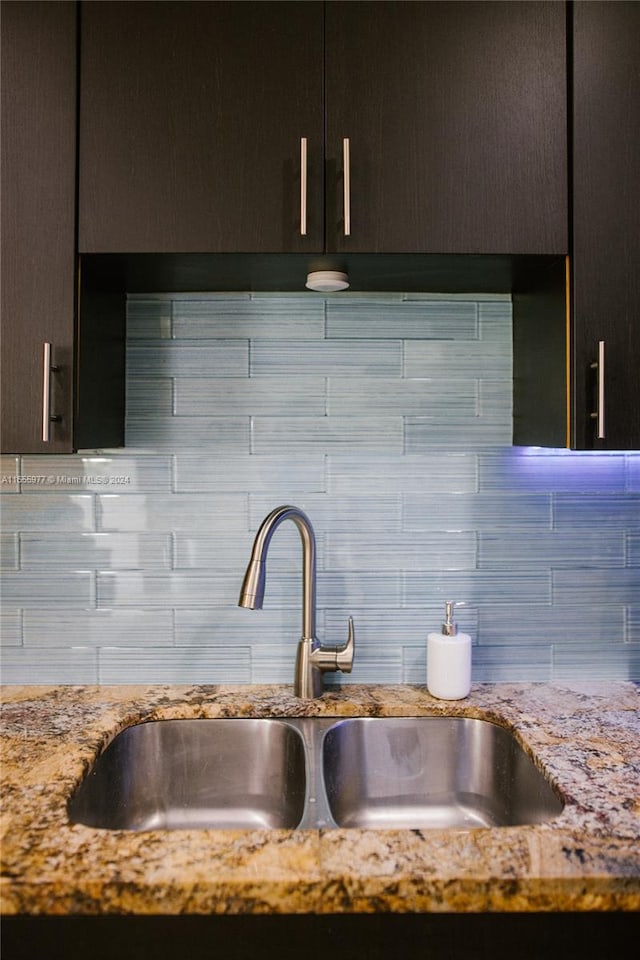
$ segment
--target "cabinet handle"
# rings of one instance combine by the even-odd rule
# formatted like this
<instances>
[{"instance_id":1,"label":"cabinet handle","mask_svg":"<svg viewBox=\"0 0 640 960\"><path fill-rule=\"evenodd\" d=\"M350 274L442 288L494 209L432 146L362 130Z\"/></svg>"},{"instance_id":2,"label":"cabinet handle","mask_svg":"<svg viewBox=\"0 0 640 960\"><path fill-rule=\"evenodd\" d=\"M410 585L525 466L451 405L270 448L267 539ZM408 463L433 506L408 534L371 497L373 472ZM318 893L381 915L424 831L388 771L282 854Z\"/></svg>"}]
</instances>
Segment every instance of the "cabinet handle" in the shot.
<instances>
[{"instance_id":1,"label":"cabinet handle","mask_svg":"<svg viewBox=\"0 0 640 960\"><path fill-rule=\"evenodd\" d=\"M303 136L300 140L300 167L301 171L300 184L300 236L307 236L307 138Z\"/></svg>"},{"instance_id":2,"label":"cabinet handle","mask_svg":"<svg viewBox=\"0 0 640 960\"><path fill-rule=\"evenodd\" d=\"M597 371L597 407L596 411L591 413L591 418L596 420L597 432L597 439L605 439L605 340L598 341L598 357L597 361L592 362L590 366Z\"/></svg>"},{"instance_id":3,"label":"cabinet handle","mask_svg":"<svg viewBox=\"0 0 640 960\"><path fill-rule=\"evenodd\" d=\"M350 142L349 138L343 138L343 193L344 215L344 236L351 236L351 211L350 188Z\"/></svg>"},{"instance_id":4,"label":"cabinet handle","mask_svg":"<svg viewBox=\"0 0 640 960\"><path fill-rule=\"evenodd\" d=\"M42 433L41 438L43 442L50 442L51 438L50 431L50 426L52 422L59 422L61 418L51 414L51 373L57 371L58 367L52 363L51 358L52 350L52 346L50 342L43 342L43 392L42 415Z\"/></svg>"}]
</instances>

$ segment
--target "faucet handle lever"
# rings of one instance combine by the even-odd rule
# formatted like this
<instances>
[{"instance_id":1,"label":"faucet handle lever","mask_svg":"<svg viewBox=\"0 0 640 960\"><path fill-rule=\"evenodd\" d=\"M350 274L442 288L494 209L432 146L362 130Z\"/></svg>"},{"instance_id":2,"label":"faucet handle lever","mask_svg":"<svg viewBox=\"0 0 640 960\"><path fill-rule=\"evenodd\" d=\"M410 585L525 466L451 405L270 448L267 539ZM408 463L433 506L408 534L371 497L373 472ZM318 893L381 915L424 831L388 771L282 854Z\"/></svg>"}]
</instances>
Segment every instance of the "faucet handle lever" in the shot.
<instances>
[{"instance_id":1,"label":"faucet handle lever","mask_svg":"<svg viewBox=\"0 0 640 960\"><path fill-rule=\"evenodd\" d=\"M343 647L317 645L311 654L310 661L321 671L339 671L347 673L351 672L354 658L355 642L353 618L349 616L348 635L347 643Z\"/></svg>"},{"instance_id":2,"label":"faucet handle lever","mask_svg":"<svg viewBox=\"0 0 640 960\"><path fill-rule=\"evenodd\" d=\"M348 620L348 637L347 642L342 648L336 648L336 668L342 672L346 673L350 673L353 665L355 650L355 637L353 616L350 616Z\"/></svg>"}]
</instances>

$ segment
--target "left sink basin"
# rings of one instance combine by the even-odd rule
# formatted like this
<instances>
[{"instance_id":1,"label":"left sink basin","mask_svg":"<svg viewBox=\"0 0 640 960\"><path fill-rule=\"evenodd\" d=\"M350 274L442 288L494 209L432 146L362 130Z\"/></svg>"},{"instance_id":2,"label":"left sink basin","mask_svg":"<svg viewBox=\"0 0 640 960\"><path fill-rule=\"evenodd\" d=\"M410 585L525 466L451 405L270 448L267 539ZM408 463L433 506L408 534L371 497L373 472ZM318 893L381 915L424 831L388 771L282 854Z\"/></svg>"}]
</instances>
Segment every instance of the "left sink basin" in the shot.
<instances>
[{"instance_id":1,"label":"left sink basin","mask_svg":"<svg viewBox=\"0 0 640 960\"><path fill-rule=\"evenodd\" d=\"M98 828L140 831L157 829L250 828L296 828L300 822L304 811L306 781L304 741L295 728L277 719L153 720L130 727L121 732L102 753L69 802L70 821Z\"/></svg>"}]
</instances>

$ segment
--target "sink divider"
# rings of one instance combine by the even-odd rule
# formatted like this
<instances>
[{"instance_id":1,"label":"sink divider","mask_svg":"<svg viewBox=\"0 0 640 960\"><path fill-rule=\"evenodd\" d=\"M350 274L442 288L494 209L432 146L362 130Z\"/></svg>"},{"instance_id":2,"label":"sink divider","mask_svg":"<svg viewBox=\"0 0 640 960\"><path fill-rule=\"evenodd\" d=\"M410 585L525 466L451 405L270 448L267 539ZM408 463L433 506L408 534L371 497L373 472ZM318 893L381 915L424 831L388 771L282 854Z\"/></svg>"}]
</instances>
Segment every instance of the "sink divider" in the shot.
<instances>
[{"instance_id":1,"label":"sink divider","mask_svg":"<svg viewBox=\"0 0 640 960\"><path fill-rule=\"evenodd\" d=\"M304 746L306 773L304 808L302 818L296 829L334 829L339 826L332 817L326 790L322 758L322 742L328 730L345 718L334 718L304 717L296 718L280 717L280 721L295 728L302 738Z\"/></svg>"}]
</instances>

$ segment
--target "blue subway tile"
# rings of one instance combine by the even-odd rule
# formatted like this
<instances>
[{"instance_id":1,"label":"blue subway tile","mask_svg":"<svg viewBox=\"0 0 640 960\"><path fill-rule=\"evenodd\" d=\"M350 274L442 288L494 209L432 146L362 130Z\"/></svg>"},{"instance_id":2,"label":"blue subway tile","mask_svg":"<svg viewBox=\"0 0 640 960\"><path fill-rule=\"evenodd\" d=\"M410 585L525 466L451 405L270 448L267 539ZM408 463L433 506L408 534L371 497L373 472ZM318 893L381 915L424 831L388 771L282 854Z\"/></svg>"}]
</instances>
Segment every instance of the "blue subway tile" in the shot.
<instances>
[{"instance_id":1,"label":"blue subway tile","mask_svg":"<svg viewBox=\"0 0 640 960\"><path fill-rule=\"evenodd\" d=\"M413 339L429 340L436 339L474 339L478 333L477 305L474 301L457 300L445 301L441 300L395 301L350 298L344 300L327 302L327 335L334 338L364 339L368 338Z\"/></svg>"},{"instance_id":2,"label":"blue subway tile","mask_svg":"<svg viewBox=\"0 0 640 960\"><path fill-rule=\"evenodd\" d=\"M624 536L619 532L595 532L582 530L561 532L526 531L522 537L514 536L514 529L498 534L481 532L479 536L479 567L485 569L501 569L535 567L552 568L578 567L595 569L624 566Z\"/></svg>"},{"instance_id":3,"label":"blue subway tile","mask_svg":"<svg viewBox=\"0 0 640 960\"><path fill-rule=\"evenodd\" d=\"M515 487L521 492L576 493L618 494L624 491L624 456L585 456L565 451L556 451L525 448L514 448L500 451L488 452L480 456L479 465L480 489L486 491L502 490L508 492Z\"/></svg>"},{"instance_id":4,"label":"blue subway tile","mask_svg":"<svg viewBox=\"0 0 640 960\"><path fill-rule=\"evenodd\" d=\"M425 496L406 495L404 499L404 512L403 527L408 530L476 530L490 533L503 532L507 535L515 532L522 538L533 532L543 533L551 529L551 498L547 496L514 495L504 496L481 494L467 496L454 494L436 494Z\"/></svg>"},{"instance_id":5,"label":"blue subway tile","mask_svg":"<svg viewBox=\"0 0 640 960\"><path fill-rule=\"evenodd\" d=\"M230 378L226 380L178 378L175 382L175 415L182 417L217 416L291 416L324 416L326 409L326 387L324 378L285 376L277 383L273 378Z\"/></svg>"},{"instance_id":6,"label":"blue subway tile","mask_svg":"<svg viewBox=\"0 0 640 960\"><path fill-rule=\"evenodd\" d=\"M454 375L460 379L479 376L484 379L510 379L512 371L512 356L510 343L501 339L489 340L431 341L408 341L405 346L404 374L408 377L441 377L445 371L450 376Z\"/></svg>"},{"instance_id":7,"label":"blue subway tile","mask_svg":"<svg viewBox=\"0 0 640 960\"><path fill-rule=\"evenodd\" d=\"M20 608L12 608L5 605L0 610L0 647L11 646L22 646L22 612Z\"/></svg>"},{"instance_id":8,"label":"blue subway tile","mask_svg":"<svg viewBox=\"0 0 640 960\"><path fill-rule=\"evenodd\" d=\"M54 457L44 456L23 458L23 469L26 474L42 476L42 481L36 485L23 485L23 493L33 494L71 492L121 493L169 491L171 483L171 459L167 456L93 455L79 454L74 456Z\"/></svg>"},{"instance_id":9,"label":"blue subway tile","mask_svg":"<svg viewBox=\"0 0 640 960\"><path fill-rule=\"evenodd\" d=\"M112 645L117 642L120 647L170 646L174 643L173 615L170 610L124 609L57 609L54 620L46 610L25 609L23 630L25 647L58 647L63 637L68 646L91 646L96 647Z\"/></svg>"},{"instance_id":10,"label":"blue subway tile","mask_svg":"<svg viewBox=\"0 0 640 960\"><path fill-rule=\"evenodd\" d=\"M431 450L441 451L448 448L471 450L511 443L512 427L510 420L490 417L479 417L432 419L412 417L406 417L406 451L410 454L428 455Z\"/></svg>"},{"instance_id":11,"label":"blue subway tile","mask_svg":"<svg viewBox=\"0 0 640 960\"><path fill-rule=\"evenodd\" d=\"M6 684L14 684L31 685L35 683L42 684L94 684L98 682L97 654L96 649L63 646L62 642L64 638L60 638L61 646L44 649L34 648L19 648L9 647L2 650L1 663L2 682Z\"/></svg>"},{"instance_id":12,"label":"blue subway tile","mask_svg":"<svg viewBox=\"0 0 640 960\"><path fill-rule=\"evenodd\" d=\"M0 568L3 570L17 570L19 565L19 546L18 533L0 533Z\"/></svg>"},{"instance_id":13,"label":"blue subway tile","mask_svg":"<svg viewBox=\"0 0 640 960\"><path fill-rule=\"evenodd\" d=\"M203 448L216 449L224 453L245 453L249 451L250 429L249 417L160 417L152 419L148 418L127 417L125 430L127 446L136 447L141 450L162 451L197 450Z\"/></svg>"},{"instance_id":14,"label":"blue subway tile","mask_svg":"<svg viewBox=\"0 0 640 960\"><path fill-rule=\"evenodd\" d=\"M171 337L172 301L166 298L148 298L134 295L130 295L127 300L127 336L128 340L149 339L167 339Z\"/></svg>"},{"instance_id":15,"label":"blue subway tile","mask_svg":"<svg viewBox=\"0 0 640 960\"><path fill-rule=\"evenodd\" d=\"M132 340L127 349L127 373L129 377L196 377L205 375L213 369L218 377L234 377L246 375L248 370L248 343L243 340L208 340L195 343L191 341L158 340L140 342Z\"/></svg>"},{"instance_id":16,"label":"blue subway tile","mask_svg":"<svg viewBox=\"0 0 640 960\"><path fill-rule=\"evenodd\" d=\"M179 453L175 459L175 491L182 493L214 492L219 493L234 493L239 490L266 495L272 491L276 495L285 490L291 494L324 492L326 488L325 471L325 459L322 454L291 457L244 455L221 457L215 454L199 453Z\"/></svg>"},{"instance_id":17,"label":"blue subway tile","mask_svg":"<svg viewBox=\"0 0 640 960\"><path fill-rule=\"evenodd\" d=\"M181 608L175 610L175 643L180 646L225 645L232 649L238 646L250 646L267 643L284 643L287 647L291 657L295 658L296 643L299 638L299 619L291 608L274 607L253 611L229 605L229 607ZM317 620L319 636L321 631L322 615ZM238 579L238 596L241 583Z\"/></svg>"},{"instance_id":18,"label":"blue subway tile","mask_svg":"<svg viewBox=\"0 0 640 960\"><path fill-rule=\"evenodd\" d=\"M404 574L405 585L404 600L409 605L416 605L423 598L428 597L430 602L437 600L452 600L478 606L500 605L517 602L534 602L544 604L551 602L551 587L549 574L518 570L489 572L485 571L472 571L435 574Z\"/></svg>"},{"instance_id":19,"label":"blue subway tile","mask_svg":"<svg viewBox=\"0 0 640 960\"><path fill-rule=\"evenodd\" d=\"M392 377L402 375L402 343L398 340L358 340L353 342L337 340L314 341L288 341L283 343L261 339L252 341L251 358L251 375L276 377L291 376L343 376Z\"/></svg>"},{"instance_id":20,"label":"blue subway tile","mask_svg":"<svg viewBox=\"0 0 640 960\"><path fill-rule=\"evenodd\" d=\"M625 487L628 492L640 493L640 453L635 454L626 455L625 462L626 482Z\"/></svg>"},{"instance_id":21,"label":"blue subway tile","mask_svg":"<svg viewBox=\"0 0 640 960\"><path fill-rule=\"evenodd\" d=\"M147 496L135 494L129 496L115 495L106 495L98 498L98 512L101 530L129 532L144 531L157 532L190 531L199 532L204 529L211 533L218 531L228 534L248 529L248 512L247 497L240 494L236 496L222 494L166 495L155 495Z\"/></svg>"},{"instance_id":22,"label":"blue subway tile","mask_svg":"<svg viewBox=\"0 0 640 960\"><path fill-rule=\"evenodd\" d=\"M632 532L640 532L640 496L631 495L615 497L605 495L599 496L586 495L580 496L557 495L554 499L554 527L560 530L565 529L590 528L598 527L604 530L618 530Z\"/></svg>"},{"instance_id":23,"label":"blue subway tile","mask_svg":"<svg viewBox=\"0 0 640 960\"><path fill-rule=\"evenodd\" d=\"M357 532L356 534L332 533L327 536L325 554L325 569L333 571L377 571L381 570L396 571L443 571L473 569L476 565L476 534L471 532L450 532L437 534L408 532L402 534L368 533Z\"/></svg>"},{"instance_id":24,"label":"blue subway tile","mask_svg":"<svg viewBox=\"0 0 640 960\"><path fill-rule=\"evenodd\" d=\"M335 453L343 451L360 450L366 453L402 453L404 441L403 419L399 416L393 417L378 416L374 417L265 417L259 416L252 419L252 453L259 454L278 453L283 456L304 451L320 453Z\"/></svg>"},{"instance_id":25,"label":"blue subway tile","mask_svg":"<svg viewBox=\"0 0 640 960\"><path fill-rule=\"evenodd\" d=\"M173 413L173 400L174 380L169 377L160 378L144 377L135 377L128 380L126 386L126 407L127 417L131 419L150 419L171 417Z\"/></svg>"},{"instance_id":26,"label":"blue subway tile","mask_svg":"<svg viewBox=\"0 0 640 960\"><path fill-rule=\"evenodd\" d=\"M26 532L21 535L22 568L26 570L66 568L101 569L142 569L169 568L171 564L171 544L169 535L141 533L86 533L80 534L58 533L32 533Z\"/></svg>"},{"instance_id":27,"label":"blue subway tile","mask_svg":"<svg viewBox=\"0 0 640 960\"><path fill-rule=\"evenodd\" d=\"M477 490L477 461L475 455L455 453L438 453L430 456L374 456L366 454L354 455L331 455L328 460L329 480L329 491L335 497L380 494L394 492L407 494L416 493L434 494L439 493L470 494Z\"/></svg>"},{"instance_id":28,"label":"blue subway tile","mask_svg":"<svg viewBox=\"0 0 640 960\"><path fill-rule=\"evenodd\" d=\"M250 339L264 337L267 332L270 339L322 339L324 335L324 301L310 298L285 296L253 299L244 294L215 299L176 299L173 306L174 326L174 336L179 339L236 338Z\"/></svg>"},{"instance_id":29,"label":"blue subway tile","mask_svg":"<svg viewBox=\"0 0 640 960\"><path fill-rule=\"evenodd\" d=\"M511 380L479 380L478 415L486 423L493 420L511 428L512 418L512 399L513 389Z\"/></svg>"},{"instance_id":30,"label":"blue subway tile","mask_svg":"<svg viewBox=\"0 0 640 960\"><path fill-rule=\"evenodd\" d=\"M478 607L477 640L483 645L504 645L506 659L517 659L519 644L536 642L561 643L599 642L607 638L625 638L624 609L622 605L606 605L592 606L588 604L571 602L547 604L514 602L500 607L499 615L489 606Z\"/></svg>"},{"instance_id":31,"label":"blue subway tile","mask_svg":"<svg viewBox=\"0 0 640 960\"><path fill-rule=\"evenodd\" d=\"M356 377L343 378L331 377L328 382L328 412L330 416L428 416L447 420L453 417L475 417L477 413L478 398L476 380L461 381L450 379L375 379Z\"/></svg>"},{"instance_id":32,"label":"blue subway tile","mask_svg":"<svg viewBox=\"0 0 640 960\"><path fill-rule=\"evenodd\" d=\"M600 644L590 643L564 645L556 644L554 648L552 680L559 681L575 679L577 671L576 664L579 664L580 679L625 681L631 679L637 679L640 675L640 643L633 644L612 641Z\"/></svg>"},{"instance_id":33,"label":"blue subway tile","mask_svg":"<svg viewBox=\"0 0 640 960\"><path fill-rule=\"evenodd\" d=\"M99 572L97 579L97 599L99 607L131 606L153 608L170 608L217 605L225 605L237 602L239 590L237 577L218 575L186 573L179 571L168 574L142 573L138 571L121 572Z\"/></svg>"},{"instance_id":34,"label":"blue subway tile","mask_svg":"<svg viewBox=\"0 0 640 960\"><path fill-rule=\"evenodd\" d=\"M3 497L2 510L2 524L5 531L39 530L90 531L95 528L94 507L94 497L90 494L70 494L44 493L27 496L22 495Z\"/></svg>"},{"instance_id":35,"label":"blue subway tile","mask_svg":"<svg viewBox=\"0 0 640 960\"><path fill-rule=\"evenodd\" d=\"M248 648L233 648L213 645L209 648L197 647L185 647L170 649L161 646L156 649L144 647L140 648L104 647L99 650L99 676L101 684L115 684L123 682L123 677L127 678L126 683L163 684L195 684L243 683L250 682L250 652Z\"/></svg>"},{"instance_id":36,"label":"blue subway tile","mask_svg":"<svg viewBox=\"0 0 640 960\"><path fill-rule=\"evenodd\" d=\"M509 343L512 332L512 304L510 296L504 294L501 299L497 297L478 302L478 312L480 328L481 339L498 338Z\"/></svg>"},{"instance_id":37,"label":"blue subway tile","mask_svg":"<svg viewBox=\"0 0 640 960\"><path fill-rule=\"evenodd\" d=\"M472 682L549 682L553 676L553 667L552 662L553 648L543 640L537 643L520 643L511 657L505 656L505 649L501 646L488 646L474 647L472 653Z\"/></svg>"},{"instance_id":38,"label":"blue subway tile","mask_svg":"<svg viewBox=\"0 0 640 960\"><path fill-rule=\"evenodd\" d=\"M286 684L292 684L294 675L291 653L291 642L264 642L254 644L251 649L251 682L259 684L271 683Z\"/></svg>"},{"instance_id":39,"label":"blue subway tile","mask_svg":"<svg viewBox=\"0 0 640 960\"><path fill-rule=\"evenodd\" d=\"M555 603L576 603L583 602L592 606L599 606L603 604L623 604L640 596L640 569L628 568L611 570L607 569L593 570L578 568L579 569L553 570L553 598Z\"/></svg>"},{"instance_id":40,"label":"blue subway tile","mask_svg":"<svg viewBox=\"0 0 640 960\"><path fill-rule=\"evenodd\" d=\"M89 606L93 604L93 575L87 571L68 570L63 574L48 572L40 574L20 571L3 574L2 592L3 602L12 606L50 608L64 605Z\"/></svg>"}]
</instances>

